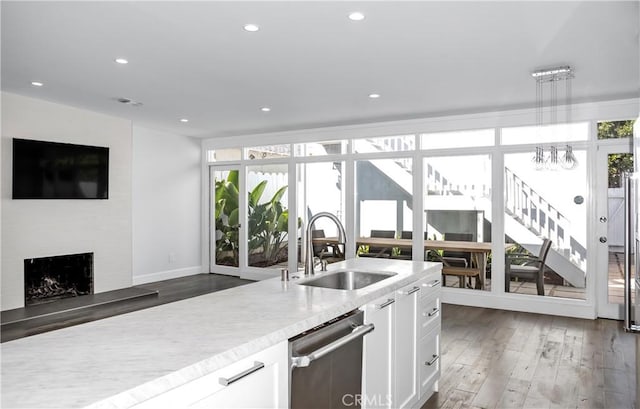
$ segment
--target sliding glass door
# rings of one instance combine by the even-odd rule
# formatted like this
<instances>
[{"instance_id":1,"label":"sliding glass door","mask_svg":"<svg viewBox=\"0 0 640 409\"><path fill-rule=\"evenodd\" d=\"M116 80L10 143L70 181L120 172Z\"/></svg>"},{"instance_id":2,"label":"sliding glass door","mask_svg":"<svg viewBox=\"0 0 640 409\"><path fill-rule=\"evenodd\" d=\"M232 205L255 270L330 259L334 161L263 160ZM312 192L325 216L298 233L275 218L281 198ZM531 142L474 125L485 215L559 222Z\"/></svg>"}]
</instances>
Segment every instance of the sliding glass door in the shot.
<instances>
[{"instance_id":1,"label":"sliding glass door","mask_svg":"<svg viewBox=\"0 0 640 409\"><path fill-rule=\"evenodd\" d=\"M210 166L210 204L209 208L210 216L210 272L236 276L240 275L239 269L241 253L240 226L240 166L229 165L231 166Z\"/></svg>"},{"instance_id":2,"label":"sliding glass door","mask_svg":"<svg viewBox=\"0 0 640 409\"><path fill-rule=\"evenodd\" d=\"M585 300L587 295L587 259L588 251L587 228L588 168L586 150L564 147L556 151L559 158L565 158L568 152L572 154L573 162L571 167L549 166L556 154L541 153L546 160L545 167L537 166L534 152L510 153L504 156L505 209L504 218L507 259L510 275L506 277L505 291L514 294L534 295ZM543 255L547 241L550 241L550 250ZM534 266L536 271L531 275L529 266ZM540 258L545 264L539 263Z\"/></svg>"},{"instance_id":3,"label":"sliding glass door","mask_svg":"<svg viewBox=\"0 0 640 409\"><path fill-rule=\"evenodd\" d=\"M269 163L267 164L255 164L247 167L247 186L245 195L247 196L246 212L248 221L247 241L248 249L248 266L262 268L288 268L288 250L289 242L288 231L289 209L287 192L288 188L288 165L279 163Z\"/></svg>"},{"instance_id":4,"label":"sliding glass door","mask_svg":"<svg viewBox=\"0 0 640 409\"><path fill-rule=\"evenodd\" d=\"M597 247L597 273L596 278L598 305L598 316L611 319L623 319L624 289L624 229L625 225L624 208L624 196L623 187L624 173L633 171L633 157L630 146L625 147L617 146L601 146L597 155L597 211L596 234L598 238Z\"/></svg>"},{"instance_id":5,"label":"sliding glass door","mask_svg":"<svg viewBox=\"0 0 640 409\"><path fill-rule=\"evenodd\" d=\"M491 255L492 191L492 159L490 154L475 155L428 157L424 159L424 207L426 215L426 238L430 240L459 241L472 242L469 248L477 248L476 252L454 251L447 249L432 249L428 254L428 260L441 261L445 264L443 286L471 289L491 290ZM469 275L471 270L477 271L477 275Z\"/></svg>"}]
</instances>

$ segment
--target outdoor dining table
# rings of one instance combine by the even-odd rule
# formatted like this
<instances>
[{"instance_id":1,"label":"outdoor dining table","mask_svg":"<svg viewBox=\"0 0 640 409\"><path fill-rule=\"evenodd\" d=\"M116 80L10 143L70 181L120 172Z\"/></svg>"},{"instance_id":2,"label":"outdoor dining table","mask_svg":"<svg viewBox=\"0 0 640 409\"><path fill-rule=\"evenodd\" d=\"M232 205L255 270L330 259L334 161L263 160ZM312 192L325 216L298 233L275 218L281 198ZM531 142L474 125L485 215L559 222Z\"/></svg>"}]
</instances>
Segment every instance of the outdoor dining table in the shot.
<instances>
[{"instance_id":1,"label":"outdoor dining table","mask_svg":"<svg viewBox=\"0 0 640 409\"><path fill-rule=\"evenodd\" d=\"M424 250L437 250L467 252L471 254L472 262L476 264L476 269L480 272L479 277L479 288L485 290L488 254L492 251L492 243L488 242L457 241L439 240L424 240ZM413 239L384 238L372 237L361 237L356 239L357 245L367 245L376 247L397 248L409 249L412 248ZM326 237L313 239L314 244L338 244L338 237ZM440 258L439 253L435 252L436 257Z\"/></svg>"}]
</instances>

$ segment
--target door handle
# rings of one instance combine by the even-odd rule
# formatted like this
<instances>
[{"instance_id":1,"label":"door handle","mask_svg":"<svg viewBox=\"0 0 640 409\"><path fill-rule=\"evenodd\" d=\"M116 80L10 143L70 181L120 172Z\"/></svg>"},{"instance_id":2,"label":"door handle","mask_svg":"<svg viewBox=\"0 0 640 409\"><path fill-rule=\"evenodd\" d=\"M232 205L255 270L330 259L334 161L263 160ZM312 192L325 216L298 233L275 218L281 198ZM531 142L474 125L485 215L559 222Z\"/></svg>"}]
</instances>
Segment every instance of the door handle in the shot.
<instances>
[{"instance_id":1,"label":"door handle","mask_svg":"<svg viewBox=\"0 0 640 409\"><path fill-rule=\"evenodd\" d=\"M602 243L606 243L607 241L607 237L603 236L601 236L600 238L599 236L599 241Z\"/></svg>"},{"instance_id":2,"label":"door handle","mask_svg":"<svg viewBox=\"0 0 640 409\"><path fill-rule=\"evenodd\" d=\"M430 317L431 317L437 314L440 310L439 308L435 307L432 311L428 313L424 313L425 316Z\"/></svg>"},{"instance_id":3,"label":"door handle","mask_svg":"<svg viewBox=\"0 0 640 409\"><path fill-rule=\"evenodd\" d=\"M439 285L440 285L440 280L437 280L437 279L425 284L424 282L423 286L431 288L435 287Z\"/></svg>"},{"instance_id":4,"label":"door handle","mask_svg":"<svg viewBox=\"0 0 640 409\"><path fill-rule=\"evenodd\" d=\"M413 288L402 293L405 295L409 295L414 293L420 290L420 287L414 286Z\"/></svg>"},{"instance_id":5,"label":"door handle","mask_svg":"<svg viewBox=\"0 0 640 409\"><path fill-rule=\"evenodd\" d=\"M377 310L378 309L382 309L394 303L395 301L395 299L388 299L388 300L382 303L375 306Z\"/></svg>"},{"instance_id":6,"label":"door handle","mask_svg":"<svg viewBox=\"0 0 640 409\"><path fill-rule=\"evenodd\" d=\"M261 369L265 366L263 362L255 361L252 367L244 371L229 378L222 378L224 377L219 378L219 383L224 386L227 386Z\"/></svg>"},{"instance_id":7,"label":"door handle","mask_svg":"<svg viewBox=\"0 0 640 409\"><path fill-rule=\"evenodd\" d=\"M430 361L425 362L425 365L430 366L431 366L439 359L439 355L434 354L433 357L434 358Z\"/></svg>"},{"instance_id":8,"label":"door handle","mask_svg":"<svg viewBox=\"0 0 640 409\"><path fill-rule=\"evenodd\" d=\"M330 353L346 344L371 332L375 328L374 324L365 324L357 327L348 335L337 340L306 355L291 358L292 361L291 366L292 368L299 367L307 367L314 361Z\"/></svg>"}]
</instances>

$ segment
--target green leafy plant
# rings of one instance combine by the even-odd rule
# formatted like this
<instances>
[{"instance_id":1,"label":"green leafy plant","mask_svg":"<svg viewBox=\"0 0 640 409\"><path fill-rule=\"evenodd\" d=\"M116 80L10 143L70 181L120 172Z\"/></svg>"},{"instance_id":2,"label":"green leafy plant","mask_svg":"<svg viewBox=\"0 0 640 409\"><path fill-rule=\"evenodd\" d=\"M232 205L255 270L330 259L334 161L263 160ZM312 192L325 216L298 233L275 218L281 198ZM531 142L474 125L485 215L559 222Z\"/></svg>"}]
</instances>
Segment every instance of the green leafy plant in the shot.
<instances>
[{"instance_id":1,"label":"green leafy plant","mask_svg":"<svg viewBox=\"0 0 640 409\"><path fill-rule=\"evenodd\" d=\"M624 172L632 172L634 167L633 160L633 155L629 153L608 154L609 188L616 188L622 187L623 179ZM607 121L599 122L597 130L598 132L597 136L598 140L608 139L633 138L633 126L636 120L627 120L625 121Z\"/></svg>"},{"instance_id":2,"label":"green leafy plant","mask_svg":"<svg viewBox=\"0 0 640 409\"><path fill-rule=\"evenodd\" d=\"M287 259L286 250L287 246L289 211L282 205L281 200L287 189L287 185L278 189L270 199L261 204L261 200L267 185L267 181L262 181L248 193L248 241L249 265L256 266L270 266ZM238 266L239 231L238 178L238 171L230 171L226 180L216 181L215 213L216 227L216 264ZM300 218L297 227L301 226Z\"/></svg>"},{"instance_id":3,"label":"green leafy plant","mask_svg":"<svg viewBox=\"0 0 640 409\"><path fill-rule=\"evenodd\" d=\"M286 241L288 234L288 224L289 214L288 210L283 207L280 201L287 190L287 186L283 186L274 193L273 197L264 203L260 202L268 181L262 181L249 193L248 208L249 240L248 244L250 259L249 265L262 265L266 266L278 263L285 255L280 253L286 246Z\"/></svg>"},{"instance_id":4,"label":"green leafy plant","mask_svg":"<svg viewBox=\"0 0 640 409\"><path fill-rule=\"evenodd\" d=\"M215 184L215 208L216 246L216 263L222 265L239 266L239 202L238 177L238 171L230 171L226 180L218 180Z\"/></svg>"},{"instance_id":5,"label":"green leafy plant","mask_svg":"<svg viewBox=\"0 0 640 409\"><path fill-rule=\"evenodd\" d=\"M531 256L535 256L534 254L518 243L514 243L511 247L505 250L505 254L507 258L510 256L514 257L508 262L515 265L521 265L526 263L528 261L525 259L519 259L514 256L525 254Z\"/></svg>"}]
</instances>

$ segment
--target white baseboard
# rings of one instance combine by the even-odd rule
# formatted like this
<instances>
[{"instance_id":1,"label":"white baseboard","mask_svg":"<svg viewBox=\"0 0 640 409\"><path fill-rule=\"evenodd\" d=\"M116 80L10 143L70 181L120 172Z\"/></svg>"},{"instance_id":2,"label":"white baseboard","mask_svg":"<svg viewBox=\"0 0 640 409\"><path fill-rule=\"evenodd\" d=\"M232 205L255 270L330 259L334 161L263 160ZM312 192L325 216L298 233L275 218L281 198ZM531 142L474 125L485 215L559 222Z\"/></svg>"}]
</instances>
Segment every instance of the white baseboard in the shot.
<instances>
[{"instance_id":1,"label":"white baseboard","mask_svg":"<svg viewBox=\"0 0 640 409\"><path fill-rule=\"evenodd\" d=\"M160 281L170 279L184 277L203 273L202 266L192 266L194 267L181 268L179 269L163 271L149 274L139 275L133 275L133 286L137 285Z\"/></svg>"},{"instance_id":2,"label":"white baseboard","mask_svg":"<svg viewBox=\"0 0 640 409\"><path fill-rule=\"evenodd\" d=\"M507 310L586 319L595 319L597 316L595 306L591 303L586 301L570 299L521 294L494 294L489 291L477 291L468 289L448 288L444 288L441 293L441 301L442 303Z\"/></svg>"}]
</instances>

